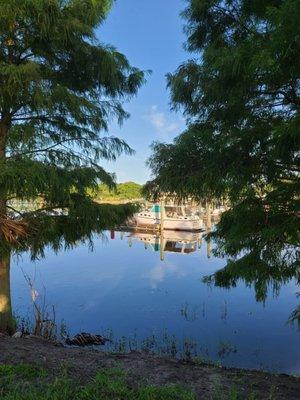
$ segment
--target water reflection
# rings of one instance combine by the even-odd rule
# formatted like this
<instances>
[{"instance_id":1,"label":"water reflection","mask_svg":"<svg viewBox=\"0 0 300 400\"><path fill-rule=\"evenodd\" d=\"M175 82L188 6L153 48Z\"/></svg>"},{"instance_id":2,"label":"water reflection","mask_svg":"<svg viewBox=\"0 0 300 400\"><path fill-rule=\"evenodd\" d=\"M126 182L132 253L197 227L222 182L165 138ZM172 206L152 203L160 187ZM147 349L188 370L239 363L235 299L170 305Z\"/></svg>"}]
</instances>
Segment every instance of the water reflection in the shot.
<instances>
[{"instance_id":1,"label":"water reflection","mask_svg":"<svg viewBox=\"0 0 300 400\"><path fill-rule=\"evenodd\" d=\"M157 233L101 231L91 233L81 228L79 234L73 225L69 234L63 221L59 225L59 234L55 235L53 225L49 224L44 234L28 245L16 250L23 253L22 258L16 259L13 254L2 253L0 260L0 330L13 332L12 306L16 315L25 316L31 308L32 295L25 280L21 268L31 277L37 275L36 290L41 293L45 285L48 305L55 305L58 321L64 320L73 335L81 330L100 334L102 329L112 329L116 337L129 336L136 330L139 339L167 330L179 343L186 337L191 337L206 357L218 360L220 356L229 365L257 368L278 362L278 370L288 372L300 371L300 363L298 350L299 336L295 329L286 323L292 310L297 317L295 294L299 280L299 270L295 268L267 268L257 262L250 269L213 256L214 243L201 233L165 231L162 236ZM283 347L286 351L278 354L277 349Z\"/></svg>"},{"instance_id":2,"label":"water reflection","mask_svg":"<svg viewBox=\"0 0 300 400\"><path fill-rule=\"evenodd\" d=\"M162 233L140 232L135 232L130 234L128 240L129 246L132 247L132 241L139 241L143 243L146 250L149 249L160 253L160 259L164 261L165 253L189 254L195 252L200 249L203 241L203 237L204 233L195 232L175 231L171 231L169 230ZM208 256L209 258L211 255L211 246L207 246Z\"/></svg>"}]
</instances>

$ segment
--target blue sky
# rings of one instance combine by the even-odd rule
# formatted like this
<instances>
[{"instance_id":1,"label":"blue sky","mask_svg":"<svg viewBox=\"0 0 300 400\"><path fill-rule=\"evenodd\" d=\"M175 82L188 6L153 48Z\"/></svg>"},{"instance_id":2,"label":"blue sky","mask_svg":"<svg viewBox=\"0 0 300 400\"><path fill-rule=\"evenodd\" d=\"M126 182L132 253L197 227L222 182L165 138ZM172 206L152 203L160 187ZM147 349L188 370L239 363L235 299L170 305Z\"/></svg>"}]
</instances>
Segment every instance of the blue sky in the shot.
<instances>
[{"instance_id":1,"label":"blue sky","mask_svg":"<svg viewBox=\"0 0 300 400\"><path fill-rule=\"evenodd\" d=\"M185 127L184 119L180 113L171 112L169 102L170 98L166 85L165 74L173 71L189 56L182 47L185 40L183 29L183 21L179 14L185 6L185 0L117 0L106 21L98 30L98 39L103 42L114 45L118 50L126 55L132 65L144 70L152 70L152 74L147 78L147 82L133 99L124 108L132 115L120 129L114 122L110 128L110 134L119 136L127 141L137 152L134 156L121 156L115 163L105 163L104 165L108 170L117 174L117 181L122 182L132 180L143 184L150 178L150 172L144 163L151 153L149 146L154 140L168 142L178 135Z\"/></svg>"}]
</instances>

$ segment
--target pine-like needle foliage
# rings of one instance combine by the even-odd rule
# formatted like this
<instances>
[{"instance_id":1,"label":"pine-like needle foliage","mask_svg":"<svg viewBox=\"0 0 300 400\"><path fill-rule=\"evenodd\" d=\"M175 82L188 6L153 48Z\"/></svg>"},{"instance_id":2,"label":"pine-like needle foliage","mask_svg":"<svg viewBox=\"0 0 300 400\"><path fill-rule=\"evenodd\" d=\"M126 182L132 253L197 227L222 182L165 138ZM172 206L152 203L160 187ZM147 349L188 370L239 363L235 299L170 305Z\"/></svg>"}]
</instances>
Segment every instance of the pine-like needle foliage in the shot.
<instances>
[{"instance_id":1,"label":"pine-like needle foliage","mask_svg":"<svg viewBox=\"0 0 300 400\"><path fill-rule=\"evenodd\" d=\"M99 42L94 33L104 20L111 6L112 0L0 0L0 215L3 227L7 217L14 218L7 201L15 198L25 200L39 198L43 200L43 210L62 208L68 209L70 214L85 212L84 218L95 217L95 207L100 210L87 196L87 189L97 187L100 181L110 186L114 185L114 175L107 173L99 164L100 159L113 160L123 152L131 154L132 150L122 139L105 135L110 119L117 119L120 124L128 115L122 105L124 101L133 96L144 81L144 72L131 66L125 56L112 47Z\"/></svg>"},{"instance_id":2,"label":"pine-like needle foliage","mask_svg":"<svg viewBox=\"0 0 300 400\"><path fill-rule=\"evenodd\" d=\"M185 30L188 36L187 48L195 57L181 65L175 73L167 75L173 107L183 109L189 125L187 130L171 144L155 143L150 164L154 174L154 181L148 183L148 191L175 192L181 197L192 196L196 198L225 196L230 199L232 208L224 214L214 237L218 241L220 253L232 256L251 253L254 257L244 259L243 264L248 260L248 265L261 259L269 265L295 266L299 253L300 133L300 2L295 0L189 0L183 15L187 22Z\"/></svg>"}]
</instances>

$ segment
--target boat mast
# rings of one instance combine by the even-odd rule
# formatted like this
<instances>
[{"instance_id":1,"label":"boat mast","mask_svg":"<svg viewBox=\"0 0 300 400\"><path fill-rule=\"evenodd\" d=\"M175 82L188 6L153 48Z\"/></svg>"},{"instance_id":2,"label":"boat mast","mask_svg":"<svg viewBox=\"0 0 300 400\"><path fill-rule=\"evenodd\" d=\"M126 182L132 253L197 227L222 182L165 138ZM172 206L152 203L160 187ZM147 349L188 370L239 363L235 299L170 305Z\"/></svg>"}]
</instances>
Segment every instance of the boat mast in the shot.
<instances>
[{"instance_id":1,"label":"boat mast","mask_svg":"<svg viewBox=\"0 0 300 400\"><path fill-rule=\"evenodd\" d=\"M160 203L160 227L161 233L164 229L165 212L165 204L164 197L162 197Z\"/></svg>"},{"instance_id":2,"label":"boat mast","mask_svg":"<svg viewBox=\"0 0 300 400\"><path fill-rule=\"evenodd\" d=\"M165 211L165 204L164 197L161 197L160 208L160 257L161 261L164 261L164 229Z\"/></svg>"}]
</instances>

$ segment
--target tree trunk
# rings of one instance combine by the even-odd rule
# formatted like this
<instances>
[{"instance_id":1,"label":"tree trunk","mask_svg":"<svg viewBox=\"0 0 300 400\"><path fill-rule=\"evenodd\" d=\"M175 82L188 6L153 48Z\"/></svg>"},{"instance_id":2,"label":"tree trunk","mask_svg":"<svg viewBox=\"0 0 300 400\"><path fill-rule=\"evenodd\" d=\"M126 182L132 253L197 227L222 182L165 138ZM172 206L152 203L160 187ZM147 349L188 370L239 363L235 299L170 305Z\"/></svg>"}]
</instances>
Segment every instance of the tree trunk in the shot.
<instances>
[{"instance_id":1,"label":"tree trunk","mask_svg":"<svg viewBox=\"0 0 300 400\"><path fill-rule=\"evenodd\" d=\"M15 323L13 317L11 304L10 281L10 254L3 256L0 260L0 333L4 333L13 334L15 330Z\"/></svg>"},{"instance_id":2,"label":"tree trunk","mask_svg":"<svg viewBox=\"0 0 300 400\"><path fill-rule=\"evenodd\" d=\"M9 126L7 122L7 118L3 117L0 121L0 166L5 162L6 158L6 146L7 136L9 128ZM1 218L6 217L7 211L7 196L4 190L0 188L0 241L2 237L2 233Z\"/></svg>"},{"instance_id":3,"label":"tree trunk","mask_svg":"<svg viewBox=\"0 0 300 400\"><path fill-rule=\"evenodd\" d=\"M4 255L0 253L0 332L10 334L14 333L15 328L15 324L13 318L11 304L10 281L10 253ZM9 126L8 119L4 117L5 118L0 119L0 165L5 163L6 159L6 147L7 137ZM7 192L0 188L0 241L2 238L2 233L1 218L6 217L7 213Z\"/></svg>"}]
</instances>

